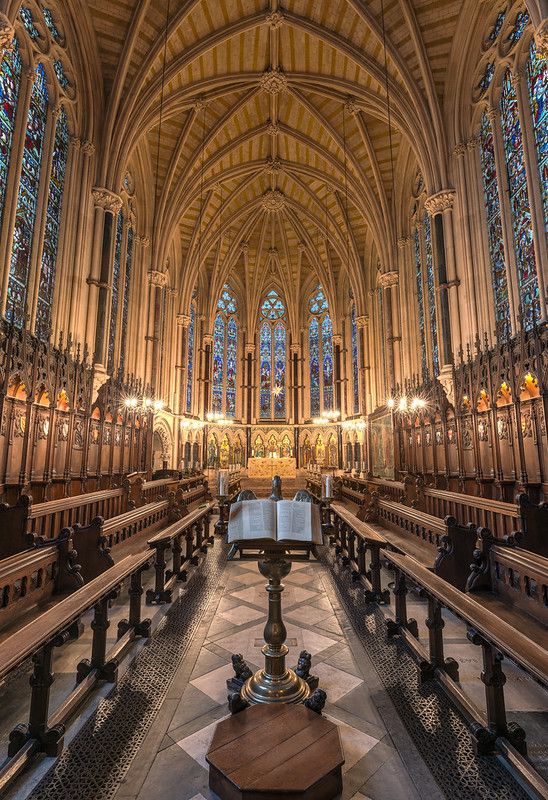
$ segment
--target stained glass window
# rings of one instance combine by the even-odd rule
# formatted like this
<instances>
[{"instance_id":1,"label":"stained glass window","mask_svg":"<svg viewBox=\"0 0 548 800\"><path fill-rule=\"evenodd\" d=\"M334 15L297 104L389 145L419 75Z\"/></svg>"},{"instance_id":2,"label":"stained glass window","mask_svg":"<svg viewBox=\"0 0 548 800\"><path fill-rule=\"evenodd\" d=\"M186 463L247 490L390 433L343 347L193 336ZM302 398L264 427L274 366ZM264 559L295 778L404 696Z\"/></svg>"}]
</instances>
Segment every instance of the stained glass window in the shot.
<instances>
[{"instance_id":1,"label":"stained glass window","mask_svg":"<svg viewBox=\"0 0 548 800\"><path fill-rule=\"evenodd\" d=\"M330 316L326 314L322 322L322 346L323 368L323 398L324 412L333 410L334 406L333 342L333 330Z\"/></svg>"},{"instance_id":2,"label":"stained glass window","mask_svg":"<svg viewBox=\"0 0 548 800\"><path fill-rule=\"evenodd\" d=\"M123 374L125 368L125 363L129 306L129 301L131 289L132 263L133 259L134 237L133 229L130 227L128 230L127 240L123 303L122 310L121 344L120 355L120 368Z\"/></svg>"},{"instance_id":3,"label":"stained glass window","mask_svg":"<svg viewBox=\"0 0 548 800\"><path fill-rule=\"evenodd\" d=\"M354 414L359 413L359 356L358 333L356 318L356 309L353 303L351 314L351 346L352 364L353 386L353 400Z\"/></svg>"},{"instance_id":4,"label":"stained glass window","mask_svg":"<svg viewBox=\"0 0 548 800\"><path fill-rule=\"evenodd\" d=\"M60 59L53 60L53 67L60 86L65 90L70 86L69 80L65 72L63 64Z\"/></svg>"},{"instance_id":5,"label":"stained glass window","mask_svg":"<svg viewBox=\"0 0 548 800\"><path fill-rule=\"evenodd\" d=\"M490 85L492 81L494 74L495 70L495 66L494 62L489 62L486 66L484 74L480 81L478 86L481 90L486 91Z\"/></svg>"},{"instance_id":6,"label":"stained glass window","mask_svg":"<svg viewBox=\"0 0 548 800\"><path fill-rule=\"evenodd\" d=\"M326 297L321 286L318 286L316 290L310 299L309 307L312 314L321 314L326 311L328 306Z\"/></svg>"},{"instance_id":7,"label":"stained glass window","mask_svg":"<svg viewBox=\"0 0 548 800\"><path fill-rule=\"evenodd\" d=\"M237 355L237 326L235 318L231 316L228 322L227 333L226 364L226 407L225 412L227 417L234 417L236 414L236 377Z\"/></svg>"},{"instance_id":8,"label":"stained glass window","mask_svg":"<svg viewBox=\"0 0 548 800\"><path fill-rule=\"evenodd\" d=\"M502 28L505 18L507 12L503 11L498 14L494 26L489 36L489 41L495 41L498 37Z\"/></svg>"},{"instance_id":9,"label":"stained glass window","mask_svg":"<svg viewBox=\"0 0 548 800\"><path fill-rule=\"evenodd\" d=\"M507 276L503 238L499 188L496 168L493 131L488 117L485 112L481 120L480 136L480 152L487 222L487 229L492 281L495 305L495 317L498 335L501 340L505 341L510 335L510 315Z\"/></svg>"},{"instance_id":10,"label":"stained glass window","mask_svg":"<svg viewBox=\"0 0 548 800\"><path fill-rule=\"evenodd\" d=\"M5 51L0 66L0 225L2 221L4 203L7 184L16 114L20 83L21 71L22 67L18 42L14 36L12 51Z\"/></svg>"},{"instance_id":11,"label":"stained glass window","mask_svg":"<svg viewBox=\"0 0 548 800\"><path fill-rule=\"evenodd\" d=\"M533 39L530 51L530 58L528 64L528 79L530 103L532 115L542 198L543 202L545 227L548 233L548 113L547 109L548 95L548 69L546 60L539 58Z\"/></svg>"},{"instance_id":12,"label":"stained glass window","mask_svg":"<svg viewBox=\"0 0 548 800\"><path fill-rule=\"evenodd\" d=\"M518 270L518 278L520 301L525 329L529 329L540 317L539 286L538 287L536 260L532 229L531 210L526 178L522 130L519 114L516 90L509 67L504 74L500 104L501 112L501 121L508 181L515 253Z\"/></svg>"},{"instance_id":13,"label":"stained glass window","mask_svg":"<svg viewBox=\"0 0 548 800\"><path fill-rule=\"evenodd\" d=\"M285 307L283 302L275 290L271 290L267 295L261 307L261 314L264 319L275 320L281 318L285 313Z\"/></svg>"},{"instance_id":14,"label":"stained glass window","mask_svg":"<svg viewBox=\"0 0 548 800\"><path fill-rule=\"evenodd\" d=\"M52 311L56 274L56 267L62 209L64 185L69 147L69 131L66 110L62 108L57 124L54 142L44 238L38 294L35 331L37 337L44 341L48 340L51 332Z\"/></svg>"},{"instance_id":15,"label":"stained glass window","mask_svg":"<svg viewBox=\"0 0 548 800\"><path fill-rule=\"evenodd\" d=\"M195 343L195 319L196 315L195 311L195 307L192 303L190 311L190 323L188 329L187 369L186 403L186 413L190 414L192 410L193 380L193 367Z\"/></svg>"},{"instance_id":16,"label":"stained glass window","mask_svg":"<svg viewBox=\"0 0 548 800\"><path fill-rule=\"evenodd\" d=\"M276 419L281 419L285 418L286 410L285 406L286 402L285 376L286 362L286 331L284 323L280 321L276 325L274 331L274 415Z\"/></svg>"},{"instance_id":17,"label":"stained glass window","mask_svg":"<svg viewBox=\"0 0 548 800\"><path fill-rule=\"evenodd\" d=\"M284 419L286 415L286 386L285 381L286 359L286 328L283 320L286 312L285 305L276 290L272 289L267 294L260 306L261 327L259 331L260 351L260 418L265 419Z\"/></svg>"},{"instance_id":18,"label":"stained glass window","mask_svg":"<svg viewBox=\"0 0 548 800\"><path fill-rule=\"evenodd\" d=\"M57 27L54 20L52 13L50 9L46 7L42 9L43 16L47 27L55 41L59 44L61 41L61 36Z\"/></svg>"},{"instance_id":19,"label":"stained glass window","mask_svg":"<svg viewBox=\"0 0 548 800\"><path fill-rule=\"evenodd\" d=\"M310 320L309 331L309 347L310 369L310 379L311 381L310 394L311 416L320 416L320 347L319 332L320 328L318 318L314 317Z\"/></svg>"},{"instance_id":20,"label":"stained glass window","mask_svg":"<svg viewBox=\"0 0 548 800\"><path fill-rule=\"evenodd\" d=\"M20 17L27 32L31 38L31 39L35 40L39 39L40 35L38 30L36 27L34 19L32 12L28 7L22 6L20 10Z\"/></svg>"},{"instance_id":21,"label":"stained glass window","mask_svg":"<svg viewBox=\"0 0 548 800\"><path fill-rule=\"evenodd\" d=\"M271 385L272 331L271 325L265 322L261 325L260 334L260 417L264 419L270 419L272 414L271 406L272 390Z\"/></svg>"},{"instance_id":22,"label":"stained glass window","mask_svg":"<svg viewBox=\"0 0 548 800\"><path fill-rule=\"evenodd\" d=\"M213 357L213 376L212 399L212 409L213 413L222 413L223 399L223 391L225 344L225 323L224 318L221 314L217 314L215 321L214 328Z\"/></svg>"},{"instance_id":23,"label":"stained glass window","mask_svg":"<svg viewBox=\"0 0 548 800\"><path fill-rule=\"evenodd\" d=\"M109 336L107 370L111 375L114 368L114 356L116 340L116 334L120 293L120 280L122 257L123 224L124 220L123 215L120 211L117 218L116 236L112 277L111 300L111 310Z\"/></svg>"},{"instance_id":24,"label":"stained glass window","mask_svg":"<svg viewBox=\"0 0 548 800\"><path fill-rule=\"evenodd\" d=\"M432 348L432 361L434 376L438 377L440 370L437 331L436 298L436 294L434 268L432 247L431 228L430 218L428 214L424 215L424 234L426 278L428 310L430 329L430 333Z\"/></svg>"},{"instance_id":25,"label":"stained glass window","mask_svg":"<svg viewBox=\"0 0 548 800\"><path fill-rule=\"evenodd\" d=\"M515 21L514 26L508 37L508 41L512 42L513 45L520 39L529 21L529 15L527 11L521 11L517 16Z\"/></svg>"},{"instance_id":26,"label":"stained glass window","mask_svg":"<svg viewBox=\"0 0 548 800\"><path fill-rule=\"evenodd\" d=\"M48 102L48 95L45 71L42 64L37 64L28 113L14 231L8 288L8 295L6 317L20 327L24 324L26 310L29 273L41 169L44 137L46 125Z\"/></svg>"},{"instance_id":27,"label":"stained glass window","mask_svg":"<svg viewBox=\"0 0 548 800\"><path fill-rule=\"evenodd\" d=\"M426 331L424 307L423 280L419 229L416 227L414 237L414 244L416 283L417 292L418 314L418 318L420 339L421 361L421 368L423 381L427 383L429 376L426 341Z\"/></svg>"},{"instance_id":28,"label":"stained glass window","mask_svg":"<svg viewBox=\"0 0 548 800\"><path fill-rule=\"evenodd\" d=\"M223 311L228 315L235 313L237 312L237 306L235 298L228 284L225 284L222 292L218 302L218 310Z\"/></svg>"}]
</instances>

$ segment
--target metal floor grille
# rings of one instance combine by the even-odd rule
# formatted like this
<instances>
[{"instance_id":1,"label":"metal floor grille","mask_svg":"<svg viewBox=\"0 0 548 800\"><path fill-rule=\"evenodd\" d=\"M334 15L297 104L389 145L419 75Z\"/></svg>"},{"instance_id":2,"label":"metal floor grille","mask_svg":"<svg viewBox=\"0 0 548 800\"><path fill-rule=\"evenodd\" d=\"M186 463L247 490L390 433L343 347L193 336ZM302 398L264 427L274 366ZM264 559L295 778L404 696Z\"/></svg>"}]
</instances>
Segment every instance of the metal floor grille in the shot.
<instances>
[{"instance_id":1,"label":"metal floor grille","mask_svg":"<svg viewBox=\"0 0 548 800\"><path fill-rule=\"evenodd\" d=\"M29 800L110 800L120 785L170 687L173 677L191 642L203 613L216 590L225 565L228 548L224 542L216 540L215 546L194 575L188 589L174 602L147 645L142 649L110 695L103 700L52 768L29 796Z\"/></svg>"},{"instance_id":2,"label":"metal floor grille","mask_svg":"<svg viewBox=\"0 0 548 800\"><path fill-rule=\"evenodd\" d=\"M331 581L342 601L347 614L374 665L385 688L416 747L441 789L450 800L528 800L528 796L496 757L478 756L474 754L471 737L464 721L439 686L433 680L420 685L416 664L399 638L387 640L385 617L379 606L365 603L362 590L353 584L349 569L340 567L332 550L318 547L320 561L327 567L325 578Z\"/></svg>"}]
</instances>

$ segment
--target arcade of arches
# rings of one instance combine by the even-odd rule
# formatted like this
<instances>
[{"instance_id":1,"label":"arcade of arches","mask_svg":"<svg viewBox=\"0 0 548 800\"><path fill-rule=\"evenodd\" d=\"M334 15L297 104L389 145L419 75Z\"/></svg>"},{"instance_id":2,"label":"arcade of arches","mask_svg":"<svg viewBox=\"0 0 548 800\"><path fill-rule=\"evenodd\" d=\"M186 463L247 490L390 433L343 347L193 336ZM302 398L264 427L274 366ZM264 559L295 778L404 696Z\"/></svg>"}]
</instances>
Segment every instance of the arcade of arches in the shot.
<instances>
[{"instance_id":1,"label":"arcade of arches","mask_svg":"<svg viewBox=\"0 0 548 800\"><path fill-rule=\"evenodd\" d=\"M8 709L0 727L2 787L18 798L145 798L157 793L186 800L212 799L204 756L215 724L223 715L229 655L240 650L252 667L259 667L265 601L255 563L226 562L224 499L217 504L218 470L228 470L231 502L243 487L264 495L276 473L285 480L286 496L306 487L320 509L330 545L293 570L287 586L288 643L311 652L327 696L326 716L340 726L346 761L341 798L540 798L547 789L548 681L546 622L548 562L548 0L0 0L0 493L6 520L0 544L0 641L13 642L13 654L0 663L0 691ZM28 728L15 727L30 701L8 691L34 668L33 686L47 685L56 662L55 708L73 676L59 643L80 636L75 620L94 617L92 659L78 664L79 699L98 681L103 687L63 742L59 733L77 702L38 720L50 692L33 689ZM118 676L118 688L108 695L123 650L151 633L136 611L143 585L154 608L152 647L130 652L151 686L140 735L114 732L124 685L137 692L139 667ZM139 558L169 521L171 534L155 552L156 578L123 560ZM83 743L104 702L113 715L96 729L98 748L110 754L101 768ZM170 650L173 685L152 661L164 630L178 642ZM108 617L119 613L122 648L105 663ZM123 570L109 594L85 594L111 570ZM60 616L73 590L84 598L68 624ZM204 543L211 514L220 514L213 554ZM322 498L326 473L334 479L336 508ZM439 731L430 713L452 722ZM198 520L172 532L189 513ZM176 582L194 570L204 579Z\"/></svg>"}]
</instances>

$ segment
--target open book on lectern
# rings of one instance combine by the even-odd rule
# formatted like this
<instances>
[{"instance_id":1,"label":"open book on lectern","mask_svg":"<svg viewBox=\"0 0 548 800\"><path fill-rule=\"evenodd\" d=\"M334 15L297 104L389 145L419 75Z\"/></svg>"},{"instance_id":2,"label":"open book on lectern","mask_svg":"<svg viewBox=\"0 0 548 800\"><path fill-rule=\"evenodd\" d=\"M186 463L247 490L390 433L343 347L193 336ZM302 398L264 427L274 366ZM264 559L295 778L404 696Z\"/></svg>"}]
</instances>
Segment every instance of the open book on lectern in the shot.
<instances>
[{"instance_id":1,"label":"open book on lectern","mask_svg":"<svg viewBox=\"0 0 548 800\"><path fill-rule=\"evenodd\" d=\"M309 542L315 544L323 544L320 515L318 507L312 503L296 501L276 501L268 499L236 502L231 507L228 525L228 542L259 540L271 540L281 542Z\"/></svg>"}]
</instances>

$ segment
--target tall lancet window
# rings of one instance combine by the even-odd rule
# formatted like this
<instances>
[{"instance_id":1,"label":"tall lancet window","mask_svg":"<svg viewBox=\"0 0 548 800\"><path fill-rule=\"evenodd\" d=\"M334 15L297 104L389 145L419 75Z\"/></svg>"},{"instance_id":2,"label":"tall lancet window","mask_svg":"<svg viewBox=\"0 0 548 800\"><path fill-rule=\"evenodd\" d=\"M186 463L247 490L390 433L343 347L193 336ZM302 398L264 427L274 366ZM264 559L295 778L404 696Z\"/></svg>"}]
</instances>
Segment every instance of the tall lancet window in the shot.
<instances>
[{"instance_id":1,"label":"tall lancet window","mask_svg":"<svg viewBox=\"0 0 548 800\"><path fill-rule=\"evenodd\" d=\"M544 212L545 229L548 233L548 66L547 61L539 57L533 40L531 46L527 70L529 90L529 96L532 115L540 179L540 183Z\"/></svg>"},{"instance_id":2,"label":"tall lancet window","mask_svg":"<svg viewBox=\"0 0 548 800\"><path fill-rule=\"evenodd\" d=\"M309 311L311 316L309 324L310 393L310 412L312 417L321 415L321 413L333 410L334 406L333 334L332 321L329 312L328 303L322 288L319 284L309 300Z\"/></svg>"},{"instance_id":3,"label":"tall lancet window","mask_svg":"<svg viewBox=\"0 0 548 800\"><path fill-rule=\"evenodd\" d=\"M124 283L124 292L122 310L121 341L120 356L120 368L123 374L125 367L126 350L129 307L132 279L133 256L134 244L134 232L132 226L128 230L126 252L125 274Z\"/></svg>"},{"instance_id":4,"label":"tall lancet window","mask_svg":"<svg viewBox=\"0 0 548 800\"><path fill-rule=\"evenodd\" d=\"M417 297L420 344L421 366L422 377L423 381L427 382L429 376L426 337L426 330L424 304L423 279L421 254L420 233L417 227L414 234L414 249Z\"/></svg>"},{"instance_id":5,"label":"tall lancet window","mask_svg":"<svg viewBox=\"0 0 548 800\"><path fill-rule=\"evenodd\" d=\"M354 414L359 414L359 354L358 333L356 317L356 308L353 302L351 313L351 345L352 367L353 393L353 408Z\"/></svg>"},{"instance_id":6,"label":"tall lancet window","mask_svg":"<svg viewBox=\"0 0 548 800\"><path fill-rule=\"evenodd\" d=\"M5 51L0 66L0 226L2 221L12 148L13 136L15 124L22 66L17 38L13 38L13 47L11 51Z\"/></svg>"},{"instance_id":7,"label":"tall lancet window","mask_svg":"<svg viewBox=\"0 0 548 800\"><path fill-rule=\"evenodd\" d=\"M111 376L114 369L114 362L116 339L116 334L120 296L120 280L122 265L122 251L124 220L122 212L119 212L117 219L114 257L112 277L111 300L111 310L109 336L107 370Z\"/></svg>"},{"instance_id":8,"label":"tall lancet window","mask_svg":"<svg viewBox=\"0 0 548 800\"><path fill-rule=\"evenodd\" d=\"M39 283L35 330L37 337L45 341L49 339L51 333L52 311L55 287L56 271L65 178L69 147L69 130L66 112L63 106L57 123L54 142L46 217L46 224Z\"/></svg>"},{"instance_id":9,"label":"tall lancet window","mask_svg":"<svg viewBox=\"0 0 548 800\"><path fill-rule=\"evenodd\" d=\"M530 200L527 186L522 127L519 116L518 101L515 84L509 67L504 74L500 104L501 112L501 121L508 181L509 195L513 228L514 247L518 272L519 297L524 320L524 327L529 330L534 323L540 319L540 304L535 249L533 237Z\"/></svg>"},{"instance_id":10,"label":"tall lancet window","mask_svg":"<svg viewBox=\"0 0 548 800\"><path fill-rule=\"evenodd\" d=\"M482 118L480 132L480 151L487 223L488 240L491 274L495 305L495 318L499 338L503 341L509 338L510 332L510 318L507 274L503 236L499 188L496 168L493 131L488 115L484 113Z\"/></svg>"},{"instance_id":11,"label":"tall lancet window","mask_svg":"<svg viewBox=\"0 0 548 800\"><path fill-rule=\"evenodd\" d=\"M187 367L186 403L185 409L187 414L192 413L193 386L194 370L193 371L195 344L195 332L196 314L194 302L193 304L192 302L190 312L190 323L188 329Z\"/></svg>"},{"instance_id":12,"label":"tall lancet window","mask_svg":"<svg viewBox=\"0 0 548 800\"><path fill-rule=\"evenodd\" d=\"M434 376L439 375L440 370L437 328L436 294L431 231L431 224L429 215L425 213L424 220L424 236L425 254L426 282L432 353L432 360Z\"/></svg>"},{"instance_id":13,"label":"tall lancet window","mask_svg":"<svg viewBox=\"0 0 548 800\"><path fill-rule=\"evenodd\" d=\"M228 417L236 417L237 346L237 304L233 293L229 286L225 284L217 305L217 313L214 324L213 360L212 403L212 412L218 414L224 414Z\"/></svg>"},{"instance_id":14,"label":"tall lancet window","mask_svg":"<svg viewBox=\"0 0 548 800\"><path fill-rule=\"evenodd\" d=\"M261 305L259 337L260 363L260 419L286 419L286 364L287 352L286 311L284 303L275 290L270 290Z\"/></svg>"},{"instance_id":15,"label":"tall lancet window","mask_svg":"<svg viewBox=\"0 0 548 800\"><path fill-rule=\"evenodd\" d=\"M6 317L20 327L24 324L27 307L27 293L39 190L44 138L47 118L48 94L45 71L42 64L37 64L29 106L18 196L9 275Z\"/></svg>"}]
</instances>

